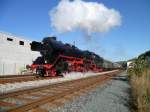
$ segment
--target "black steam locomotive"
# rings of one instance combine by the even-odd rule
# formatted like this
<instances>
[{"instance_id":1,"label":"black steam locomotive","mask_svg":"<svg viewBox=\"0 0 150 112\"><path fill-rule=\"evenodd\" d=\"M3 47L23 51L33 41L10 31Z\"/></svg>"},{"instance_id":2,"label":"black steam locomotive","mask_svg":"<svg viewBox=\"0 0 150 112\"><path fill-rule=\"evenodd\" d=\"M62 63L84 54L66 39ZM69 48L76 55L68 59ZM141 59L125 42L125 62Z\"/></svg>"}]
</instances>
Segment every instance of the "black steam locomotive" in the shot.
<instances>
[{"instance_id":1,"label":"black steam locomotive","mask_svg":"<svg viewBox=\"0 0 150 112\"><path fill-rule=\"evenodd\" d=\"M31 50L40 52L41 56L36 59L31 66L32 70L36 72L38 74L44 76L55 76L65 72L73 72L71 71L80 72L84 72L89 71L100 72L104 70L103 66L104 60L103 58L92 52L88 51L83 51L77 48L76 46L68 44L65 44L60 41L58 41L57 42L56 37L45 37L42 42L37 42L33 41L31 44Z\"/></svg>"}]
</instances>

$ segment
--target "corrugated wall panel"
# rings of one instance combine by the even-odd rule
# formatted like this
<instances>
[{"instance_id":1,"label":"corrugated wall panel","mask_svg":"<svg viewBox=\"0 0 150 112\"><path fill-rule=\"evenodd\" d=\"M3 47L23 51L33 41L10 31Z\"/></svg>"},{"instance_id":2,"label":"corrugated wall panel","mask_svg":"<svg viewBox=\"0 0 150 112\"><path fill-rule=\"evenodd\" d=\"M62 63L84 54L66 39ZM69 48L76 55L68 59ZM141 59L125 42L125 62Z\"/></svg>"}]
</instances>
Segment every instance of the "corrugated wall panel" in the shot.
<instances>
[{"instance_id":1,"label":"corrugated wall panel","mask_svg":"<svg viewBox=\"0 0 150 112\"><path fill-rule=\"evenodd\" d=\"M14 75L19 74L21 73L21 69L22 71L26 65L31 64L32 64L32 61L36 59L36 58L41 55L40 54L39 52L34 52L30 50L30 41L25 40L20 38L18 38L14 36L0 33L0 37L3 37L1 38L0 39L0 75ZM23 41L24 43L24 45L20 45L19 42L19 41ZM14 40L12 41L8 41L7 39L8 37L12 39Z\"/></svg>"}]
</instances>

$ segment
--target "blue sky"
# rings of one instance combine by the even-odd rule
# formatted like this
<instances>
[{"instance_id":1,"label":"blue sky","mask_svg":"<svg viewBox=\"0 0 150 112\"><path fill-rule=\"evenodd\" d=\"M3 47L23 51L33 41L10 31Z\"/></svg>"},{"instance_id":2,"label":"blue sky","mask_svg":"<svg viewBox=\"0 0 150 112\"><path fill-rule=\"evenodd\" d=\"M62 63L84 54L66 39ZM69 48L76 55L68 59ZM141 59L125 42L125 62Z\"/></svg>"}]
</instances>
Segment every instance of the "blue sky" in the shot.
<instances>
[{"instance_id":1,"label":"blue sky","mask_svg":"<svg viewBox=\"0 0 150 112\"><path fill-rule=\"evenodd\" d=\"M106 7L115 9L119 11L122 17L122 22L121 26L113 28L112 30L106 33L97 33L90 35L92 36L91 40L86 40L82 37L86 36L82 32L78 31L69 32L69 33L60 34L51 27L50 18L48 14L50 10L56 6L60 0L0 0L0 30L8 32L14 34L24 36L31 40L36 40L40 41L43 37L51 35L57 36L58 40L69 43L73 43L75 41L77 47L84 49L88 49L100 55L105 58L113 61L126 60L137 56L141 53L146 52L144 51L150 50L150 0L83 0L86 1L90 1L94 2L103 3Z\"/></svg>"}]
</instances>

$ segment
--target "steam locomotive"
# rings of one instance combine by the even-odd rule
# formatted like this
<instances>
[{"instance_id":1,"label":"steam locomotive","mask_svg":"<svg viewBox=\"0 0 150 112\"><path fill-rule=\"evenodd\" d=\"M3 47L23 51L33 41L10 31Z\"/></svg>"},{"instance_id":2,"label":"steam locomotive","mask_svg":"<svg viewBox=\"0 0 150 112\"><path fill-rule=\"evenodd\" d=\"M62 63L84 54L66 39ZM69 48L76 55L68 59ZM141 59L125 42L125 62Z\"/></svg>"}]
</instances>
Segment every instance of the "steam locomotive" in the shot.
<instances>
[{"instance_id":1,"label":"steam locomotive","mask_svg":"<svg viewBox=\"0 0 150 112\"><path fill-rule=\"evenodd\" d=\"M43 76L56 76L66 72L85 72L89 71L98 72L102 72L106 67L105 68L103 67L104 59L96 54L92 52L85 50L87 51L83 51L77 48L76 46L68 44L65 44L60 41L58 41L57 42L56 37L47 37L43 39L42 42L38 42L34 41L31 43L31 50L34 51L39 51L41 55L41 56L36 59L31 66L31 69L36 72L36 74Z\"/></svg>"}]
</instances>

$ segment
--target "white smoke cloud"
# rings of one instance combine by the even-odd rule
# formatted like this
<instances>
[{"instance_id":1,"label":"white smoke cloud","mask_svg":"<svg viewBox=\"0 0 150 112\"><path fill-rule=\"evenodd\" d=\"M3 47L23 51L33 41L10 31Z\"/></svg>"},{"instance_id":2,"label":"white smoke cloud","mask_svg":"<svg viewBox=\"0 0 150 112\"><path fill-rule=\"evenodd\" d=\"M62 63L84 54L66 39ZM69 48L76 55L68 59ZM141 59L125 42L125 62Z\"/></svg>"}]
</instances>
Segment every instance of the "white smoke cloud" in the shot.
<instances>
[{"instance_id":1,"label":"white smoke cloud","mask_svg":"<svg viewBox=\"0 0 150 112\"><path fill-rule=\"evenodd\" d=\"M57 6L51 10L49 14L50 14L51 21L52 26L59 32L61 33L75 30L77 29L85 31L88 35L95 32L107 32L113 27L121 25L121 17L119 12L113 9L110 9L105 6L102 4L95 2L87 2L80 0L72 0L74 1L66 0L61 0Z\"/></svg>"}]
</instances>

